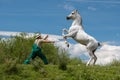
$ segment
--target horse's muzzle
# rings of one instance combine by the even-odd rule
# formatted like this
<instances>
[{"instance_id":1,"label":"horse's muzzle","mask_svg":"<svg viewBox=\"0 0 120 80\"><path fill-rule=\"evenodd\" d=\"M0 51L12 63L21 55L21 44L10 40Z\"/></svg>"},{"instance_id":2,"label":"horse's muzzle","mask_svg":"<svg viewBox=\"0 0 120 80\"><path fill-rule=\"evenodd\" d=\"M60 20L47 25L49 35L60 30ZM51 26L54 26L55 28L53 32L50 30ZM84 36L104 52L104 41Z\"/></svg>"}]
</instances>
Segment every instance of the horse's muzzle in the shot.
<instances>
[{"instance_id":1,"label":"horse's muzzle","mask_svg":"<svg viewBox=\"0 0 120 80\"><path fill-rule=\"evenodd\" d=\"M67 16L66 19L69 20L71 18Z\"/></svg>"}]
</instances>

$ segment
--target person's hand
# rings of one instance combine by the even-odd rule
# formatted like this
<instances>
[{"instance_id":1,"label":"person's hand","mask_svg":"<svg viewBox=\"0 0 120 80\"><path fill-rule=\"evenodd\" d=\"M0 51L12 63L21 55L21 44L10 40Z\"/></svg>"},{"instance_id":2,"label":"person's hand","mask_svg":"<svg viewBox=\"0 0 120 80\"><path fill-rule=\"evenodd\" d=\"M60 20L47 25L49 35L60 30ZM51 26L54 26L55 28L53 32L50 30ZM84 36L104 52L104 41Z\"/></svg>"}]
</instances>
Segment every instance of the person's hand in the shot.
<instances>
[{"instance_id":1,"label":"person's hand","mask_svg":"<svg viewBox=\"0 0 120 80\"><path fill-rule=\"evenodd\" d=\"M48 37L48 35L45 36Z\"/></svg>"},{"instance_id":2,"label":"person's hand","mask_svg":"<svg viewBox=\"0 0 120 80\"><path fill-rule=\"evenodd\" d=\"M45 41L48 37L48 36L47 34L44 39Z\"/></svg>"}]
</instances>

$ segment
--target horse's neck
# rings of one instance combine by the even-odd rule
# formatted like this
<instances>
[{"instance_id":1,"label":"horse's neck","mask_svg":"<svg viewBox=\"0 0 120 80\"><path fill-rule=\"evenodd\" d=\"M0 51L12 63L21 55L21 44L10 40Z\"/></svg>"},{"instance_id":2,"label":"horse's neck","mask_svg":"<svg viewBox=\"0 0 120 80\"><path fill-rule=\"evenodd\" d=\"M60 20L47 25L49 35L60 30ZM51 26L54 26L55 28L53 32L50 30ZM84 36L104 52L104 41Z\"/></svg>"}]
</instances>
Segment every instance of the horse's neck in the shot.
<instances>
[{"instance_id":1,"label":"horse's neck","mask_svg":"<svg viewBox=\"0 0 120 80\"><path fill-rule=\"evenodd\" d=\"M81 17L76 19L75 19L72 24L72 26L76 26L76 25L80 27L80 29L83 29L82 25L82 21Z\"/></svg>"}]
</instances>

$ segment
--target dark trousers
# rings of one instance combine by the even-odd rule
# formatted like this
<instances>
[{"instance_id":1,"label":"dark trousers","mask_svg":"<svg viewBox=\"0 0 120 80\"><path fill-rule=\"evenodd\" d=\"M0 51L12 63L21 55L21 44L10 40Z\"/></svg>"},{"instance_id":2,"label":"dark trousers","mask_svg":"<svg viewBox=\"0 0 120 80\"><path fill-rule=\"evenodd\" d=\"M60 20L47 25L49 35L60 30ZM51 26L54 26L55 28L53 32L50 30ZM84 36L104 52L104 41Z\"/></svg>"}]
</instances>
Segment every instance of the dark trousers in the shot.
<instances>
[{"instance_id":1,"label":"dark trousers","mask_svg":"<svg viewBox=\"0 0 120 80\"><path fill-rule=\"evenodd\" d=\"M27 58L24 62L24 64L29 64L31 59L33 60L36 56L40 57L44 63L44 64L48 64L47 58L45 56L42 52L41 48L40 48L35 44L33 44L32 51L28 58L28 60Z\"/></svg>"}]
</instances>

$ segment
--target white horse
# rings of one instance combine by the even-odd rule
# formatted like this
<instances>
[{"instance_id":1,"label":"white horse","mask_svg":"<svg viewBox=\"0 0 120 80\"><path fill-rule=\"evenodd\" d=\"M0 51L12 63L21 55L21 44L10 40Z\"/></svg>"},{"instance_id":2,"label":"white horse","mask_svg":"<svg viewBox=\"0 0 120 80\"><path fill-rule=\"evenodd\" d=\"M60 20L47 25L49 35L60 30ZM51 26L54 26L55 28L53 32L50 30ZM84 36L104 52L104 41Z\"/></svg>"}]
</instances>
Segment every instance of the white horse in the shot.
<instances>
[{"instance_id":1,"label":"white horse","mask_svg":"<svg viewBox=\"0 0 120 80\"><path fill-rule=\"evenodd\" d=\"M86 65L88 65L86 66L90 65L91 61L94 60L93 64L94 66L97 59L96 55L94 53L98 47L99 45L100 47L100 43L94 38L86 33L83 28L82 23L82 19L80 15L77 10L73 10L75 11L71 11L73 12L66 17L67 20L72 19L73 21L73 22L70 28L68 29L70 30L64 29L63 28L63 32L62 34L66 44L67 44L68 48L69 46L69 45L67 41L66 42L67 37L71 37L72 38L79 43L86 46L87 49L90 56L90 60L88 61ZM66 33L65 35L64 33L65 31Z\"/></svg>"}]
</instances>

